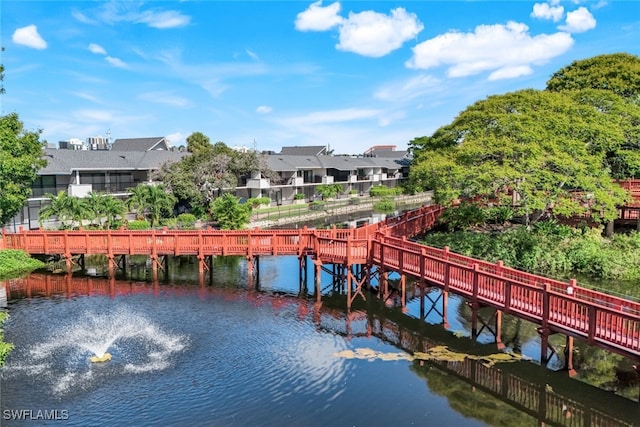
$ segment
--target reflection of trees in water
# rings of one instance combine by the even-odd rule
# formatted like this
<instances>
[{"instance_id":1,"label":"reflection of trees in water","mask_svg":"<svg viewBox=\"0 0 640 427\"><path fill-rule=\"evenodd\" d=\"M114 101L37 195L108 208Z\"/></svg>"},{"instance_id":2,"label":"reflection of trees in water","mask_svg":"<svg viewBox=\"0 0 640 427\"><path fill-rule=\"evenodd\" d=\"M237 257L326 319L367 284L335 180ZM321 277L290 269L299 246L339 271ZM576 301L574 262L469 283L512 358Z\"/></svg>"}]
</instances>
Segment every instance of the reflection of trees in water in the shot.
<instances>
[{"instance_id":1,"label":"reflection of trees in water","mask_svg":"<svg viewBox=\"0 0 640 427\"><path fill-rule=\"evenodd\" d=\"M466 417L477 419L493 426L529 426L538 425L532 417L514 408L510 405L482 391L455 377L427 364L420 366L419 362L414 362L410 369L418 375L425 379L428 387L433 393L446 397L450 406L455 410Z\"/></svg>"},{"instance_id":2,"label":"reflection of trees in water","mask_svg":"<svg viewBox=\"0 0 640 427\"><path fill-rule=\"evenodd\" d=\"M517 317L508 315L502 315L502 342L516 353L520 353L523 344L532 340L536 339L538 335L535 324L523 320ZM472 309L468 304L464 303L459 304L456 315L458 320L467 330L471 330L472 326ZM492 317L496 310L488 307L483 307L478 310L478 314L479 318L487 322L491 319L490 327L495 330L495 321ZM479 320L478 329L482 328L482 324Z\"/></svg>"},{"instance_id":3,"label":"reflection of trees in water","mask_svg":"<svg viewBox=\"0 0 640 427\"><path fill-rule=\"evenodd\" d=\"M633 399L637 399L637 391L640 381L632 366L631 360L620 355L587 344L576 338L574 350L574 368L578 371L579 379L591 385L607 390L612 390L623 396ZM516 353L520 353L523 344L534 341L538 339L537 325L514 316L502 315L502 342ZM549 343L557 353L558 363L554 367L559 369L564 366L564 352L566 344L566 337L561 334L552 334L549 338ZM471 330L472 324L472 309L467 303L460 303L456 315L458 320L467 330ZM478 310L481 319L489 320L496 309L485 307ZM495 322L489 326L494 328ZM481 322L477 327L481 328Z\"/></svg>"}]
</instances>

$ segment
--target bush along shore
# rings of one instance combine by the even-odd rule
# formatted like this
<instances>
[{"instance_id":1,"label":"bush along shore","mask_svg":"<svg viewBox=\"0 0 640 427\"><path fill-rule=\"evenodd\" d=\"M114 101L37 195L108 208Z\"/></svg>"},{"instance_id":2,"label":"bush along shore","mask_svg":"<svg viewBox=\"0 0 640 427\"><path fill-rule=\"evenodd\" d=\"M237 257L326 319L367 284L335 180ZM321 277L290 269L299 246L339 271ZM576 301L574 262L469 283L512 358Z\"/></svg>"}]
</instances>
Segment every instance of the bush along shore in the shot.
<instances>
[{"instance_id":1,"label":"bush along shore","mask_svg":"<svg viewBox=\"0 0 640 427\"><path fill-rule=\"evenodd\" d=\"M453 252L491 262L503 261L505 265L533 273L560 279L577 278L582 286L593 288L605 292L622 294L640 299L640 233L617 234L610 238L602 237L602 229L583 227L573 228L550 220L535 223L529 231L524 226L514 225L490 228L479 226L462 231L444 232L432 232L422 237L421 242L427 245L441 248L447 245Z\"/></svg>"},{"instance_id":2,"label":"bush along shore","mask_svg":"<svg viewBox=\"0 0 640 427\"><path fill-rule=\"evenodd\" d=\"M46 265L44 263L31 257L23 251L19 250L6 249L4 250L0 250L0 279L14 278L30 272Z\"/></svg>"}]
</instances>

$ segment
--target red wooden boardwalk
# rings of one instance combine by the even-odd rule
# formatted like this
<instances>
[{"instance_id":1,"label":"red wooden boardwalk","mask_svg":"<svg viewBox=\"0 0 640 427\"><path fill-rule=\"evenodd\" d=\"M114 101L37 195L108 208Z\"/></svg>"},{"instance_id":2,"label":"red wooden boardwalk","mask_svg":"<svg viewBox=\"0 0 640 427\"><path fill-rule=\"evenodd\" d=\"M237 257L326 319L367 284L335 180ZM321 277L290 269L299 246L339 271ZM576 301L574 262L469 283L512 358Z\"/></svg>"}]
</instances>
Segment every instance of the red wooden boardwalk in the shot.
<instances>
[{"instance_id":1,"label":"red wooden boardwalk","mask_svg":"<svg viewBox=\"0 0 640 427\"><path fill-rule=\"evenodd\" d=\"M250 230L232 231L211 230L189 231L161 230L139 231L25 231L13 234L4 234L4 247L21 249L31 254L58 254L69 259L74 255L104 254L110 259L122 255L146 254L155 259L163 255L195 255L201 260L208 256L227 255L240 255L249 258L264 255L275 256L280 255L311 256L316 264L367 265L415 278L424 284L435 285L468 298L474 303L492 307L539 324L544 334L556 332L584 339L591 344L603 347L640 361L640 303L580 287L573 281L563 282L505 267L500 263L493 264L405 240L431 228L443 210L430 205L380 223L353 229Z\"/></svg>"}]
</instances>

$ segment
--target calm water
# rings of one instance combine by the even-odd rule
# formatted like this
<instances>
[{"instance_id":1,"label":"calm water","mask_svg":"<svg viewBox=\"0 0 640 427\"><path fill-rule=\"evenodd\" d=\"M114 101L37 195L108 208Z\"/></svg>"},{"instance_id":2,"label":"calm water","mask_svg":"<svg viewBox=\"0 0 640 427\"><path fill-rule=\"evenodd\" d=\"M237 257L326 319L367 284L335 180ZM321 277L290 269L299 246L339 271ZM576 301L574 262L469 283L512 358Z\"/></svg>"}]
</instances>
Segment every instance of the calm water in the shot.
<instances>
[{"instance_id":1,"label":"calm water","mask_svg":"<svg viewBox=\"0 0 640 427\"><path fill-rule=\"evenodd\" d=\"M419 302L413 300L405 314L400 308L379 303L371 296L346 315L344 297L332 291L330 277L323 276L323 305L316 305L311 294L301 299L298 262L295 257L261 258L259 289L248 288L245 261L232 258L217 260L213 273L202 283L197 280L197 266L189 259L173 259L168 274L155 283L146 282L149 275L142 265L130 271L125 280L112 282L112 295L101 295L99 289L108 287L108 280L95 278L90 291L77 289L76 283L89 283L84 279L69 280L66 291L48 296L33 291L29 298L24 292L8 289L10 319L5 325L6 339L16 345L2 373L2 425L271 426L335 426L437 425L441 426L516 425L634 425L640 418L639 403L592 386L534 363L540 352L528 326L509 318L504 323L507 349L519 349L534 360L488 366L481 362L420 362L406 359L411 351L439 344L467 354L489 354L498 352L491 333L483 332L477 341L470 340L466 305L453 296L448 300L448 328L442 327L442 316L434 310L421 322ZM109 362L94 365L87 360L103 346L114 358ZM44 415L42 410L66 419L56 421L16 420L17 414L33 418ZM553 357L551 365L561 366L562 360ZM365 358L348 357L354 353L369 355ZM434 291L428 295L435 300L440 294Z\"/></svg>"}]
</instances>

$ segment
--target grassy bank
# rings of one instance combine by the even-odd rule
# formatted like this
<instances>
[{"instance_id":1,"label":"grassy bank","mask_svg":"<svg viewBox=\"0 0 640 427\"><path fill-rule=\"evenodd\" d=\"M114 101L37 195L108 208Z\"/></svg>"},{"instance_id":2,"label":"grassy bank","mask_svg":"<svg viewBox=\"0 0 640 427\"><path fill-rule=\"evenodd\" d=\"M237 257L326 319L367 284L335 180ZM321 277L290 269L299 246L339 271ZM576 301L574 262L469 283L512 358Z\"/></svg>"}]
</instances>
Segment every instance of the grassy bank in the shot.
<instances>
[{"instance_id":1,"label":"grassy bank","mask_svg":"<svg viewBox=\"0 0 640 427\"><path fill-rule=\"evenodd\" d=\"M628 234L617 234L611 239L603 238L599 229L576 229L551 222L538 223L530 232L520 225L498 232L458 231L449 233L439 232L427 234L422 241L428 245L438 247L449 246L452 251L469 256L493 262L501 260L508 266L534 273L562 279L573 277L579 277L581 285L640 298L640 234L635 232Z\"/></svg>"},{"instance_id":2,"label":"grassy bank","mask_svg":"<svg viewBox=\"0 0 640 427\"><path fill-rule=\"evenodd\" d=\"M44 263L36 259L32 258L27 254L20 250L12 250L8 249L6 250L0 250L0 278L10 278L17 277L25 273L27 273L39 268L44 267Z\"/></svg>"}]
</instances>

